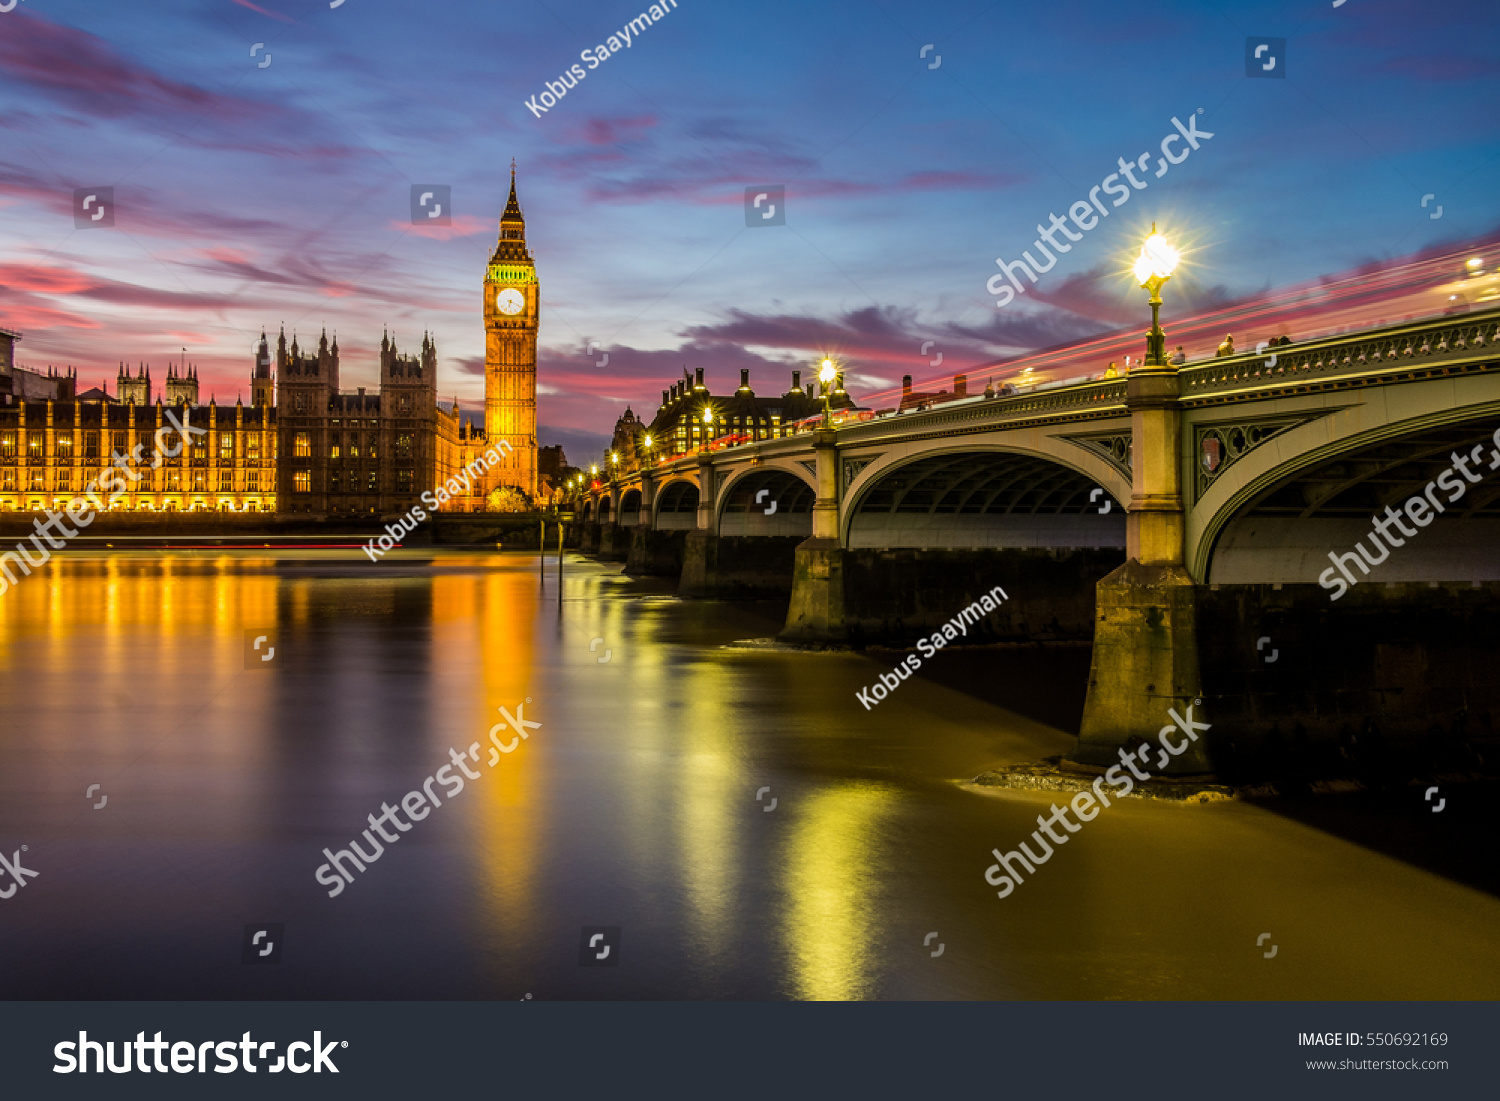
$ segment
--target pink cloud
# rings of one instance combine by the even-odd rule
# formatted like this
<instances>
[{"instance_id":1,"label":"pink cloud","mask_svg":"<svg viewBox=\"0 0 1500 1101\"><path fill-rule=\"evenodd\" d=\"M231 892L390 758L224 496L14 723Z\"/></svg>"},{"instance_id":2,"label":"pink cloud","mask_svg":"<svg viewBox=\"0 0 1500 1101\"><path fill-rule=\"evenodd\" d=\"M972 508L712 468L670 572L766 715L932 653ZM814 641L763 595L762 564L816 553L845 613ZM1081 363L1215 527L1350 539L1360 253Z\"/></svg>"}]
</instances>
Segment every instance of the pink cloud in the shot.
<instances>
[{"instance_id":1,"label":"pink cloud","mask_svg":"<svg viewBox=\"0 0 1500 1101\"><path fill-rule=\"evenodd\" d=\"M440 240L447 240L459 237L467 237L494 229L494 225L487 219L483 219L470 215L460 215L453 218L449 225L427 224L414 224L408 221L392 220L387 227L398 232L405 230L419 236Z\"/></svg>"},{"instance_id":2,"label":"pink cloud","mask_svg":"<svg viewBox=\"0 0 1500 1101\"><path fill-rule=\"evenodd\" d=\"M280 13L263 8L247 0L232 0L233 3L271 18L288 23L296 24L296 20Z\"/></svg>"}]
</instances>

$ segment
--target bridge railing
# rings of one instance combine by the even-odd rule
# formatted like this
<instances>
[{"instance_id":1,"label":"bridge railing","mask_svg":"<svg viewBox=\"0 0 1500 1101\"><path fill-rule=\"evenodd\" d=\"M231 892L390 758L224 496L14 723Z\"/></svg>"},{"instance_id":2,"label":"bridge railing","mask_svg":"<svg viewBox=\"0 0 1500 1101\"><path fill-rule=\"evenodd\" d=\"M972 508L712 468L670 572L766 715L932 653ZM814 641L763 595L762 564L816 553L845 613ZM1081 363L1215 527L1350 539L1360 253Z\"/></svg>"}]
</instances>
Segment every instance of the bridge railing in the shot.
<instances>
[{"instance_id":1,"label":"bridge railing","mask_svg":"<svg viewBox=\"0 0 1500 1101\"><path fill-rule=\"evenodd\" d=\"M1356 374L1404 364L1418 364L1471 357L1478 350L1493 349L1500 340L1500 310L1484 313L1446 317L1351 334L1342 334L1306 343L1224 357L1199 366L1184 366L1179 372L1184 397L1224 390L1263 386L1323 375Z\"/></svg>"}]
</instances>

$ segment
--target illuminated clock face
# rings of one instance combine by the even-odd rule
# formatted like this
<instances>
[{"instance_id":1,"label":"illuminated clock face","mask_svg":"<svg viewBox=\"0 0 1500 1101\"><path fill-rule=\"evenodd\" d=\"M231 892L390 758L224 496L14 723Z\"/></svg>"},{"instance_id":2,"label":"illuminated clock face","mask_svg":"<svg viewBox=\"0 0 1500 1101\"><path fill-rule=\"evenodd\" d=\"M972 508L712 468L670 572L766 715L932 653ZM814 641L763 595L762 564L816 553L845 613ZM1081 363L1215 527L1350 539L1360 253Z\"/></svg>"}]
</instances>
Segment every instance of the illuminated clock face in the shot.
<instances>
[{"instance_id":1,"label":"illuminated clock face","mask_svg":"<svg viewBox=\"0 0 1500 1101\"><path fill-rule=\"evenodd\" d=\"M513 288L505 288L498 292L496 298L497 307L503 314L512 315L519 313L525 305L525 300L521 292Z\"/></svg>"}]
</instances>

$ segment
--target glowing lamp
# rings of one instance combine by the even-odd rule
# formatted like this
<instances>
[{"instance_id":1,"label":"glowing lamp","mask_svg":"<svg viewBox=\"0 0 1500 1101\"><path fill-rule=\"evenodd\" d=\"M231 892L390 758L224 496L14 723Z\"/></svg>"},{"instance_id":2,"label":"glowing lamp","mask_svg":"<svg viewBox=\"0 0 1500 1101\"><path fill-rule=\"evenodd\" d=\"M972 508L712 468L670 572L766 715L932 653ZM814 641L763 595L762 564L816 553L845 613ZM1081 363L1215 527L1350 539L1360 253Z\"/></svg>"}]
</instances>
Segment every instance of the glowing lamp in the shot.
<instances>
[{"instance_id":1,"label":"glowing lamp","mask_svg":"<svg viewBox=\"0 0 1500 1101\"><path fill-rule=\"evenodd\" d=\"M1170 278L1180 259L1179 253L1156 231L1153 223L1153 231L1148 237L1134 266L1134 274L1140 286L1149 287L1152 281L1163 282Z\"/></svg>"}]
</instances>

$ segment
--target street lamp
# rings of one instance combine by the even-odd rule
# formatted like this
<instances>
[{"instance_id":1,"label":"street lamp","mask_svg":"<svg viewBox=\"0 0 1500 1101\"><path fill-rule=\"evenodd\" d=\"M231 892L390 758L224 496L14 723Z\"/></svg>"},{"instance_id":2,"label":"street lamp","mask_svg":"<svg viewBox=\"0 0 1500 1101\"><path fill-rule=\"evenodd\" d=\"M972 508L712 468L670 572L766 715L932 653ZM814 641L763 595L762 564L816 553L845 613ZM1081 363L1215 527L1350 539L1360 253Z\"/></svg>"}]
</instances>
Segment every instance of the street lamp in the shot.
<instances>
[{"instance_id":1,"label":"street lamp","mask_svg":"<svg viewBox=\"0 0 1500 1101\"><path fill-rule=\"evenodd\" d=\"M1165 335L1159 324L1159 309L1162 302L1160 289L1170 277L1180 258L1178 252L1158 233L1153 221L1152 231L1144 243L1140 255L1134 265L1134 274L1140 286L1150 291L1153 322L1148 338L1147 354L1142 367L1164 367L1169 365L1165 355Z\"/></svg>"},{"instance_id":2,"label":"street lamp","mask_svg":"<svg viewBox=\"0 0 1500 1101\"><path fill-rule=\"evenodd\" d=\"M706 450L710 441L713 423L715 419L714 413L712 407L705 407L703 418L704 424L703 449Z\"/></svg>"},{"instance_id":3,"label":"street lamp","mask_svg":"<svg viewBox=\"0 0 1500 1101\"><path fill-rule=\"evenodd\" d=\"M827 428L831 427L830 390L837 376L837 368L831 359L825 358L822 362L818 375L820 386L820 391L823 401L823 416L822 427Z\"/></svg>"}]
</instances>

